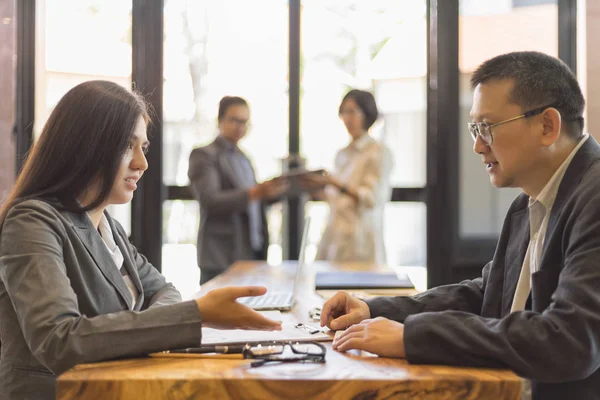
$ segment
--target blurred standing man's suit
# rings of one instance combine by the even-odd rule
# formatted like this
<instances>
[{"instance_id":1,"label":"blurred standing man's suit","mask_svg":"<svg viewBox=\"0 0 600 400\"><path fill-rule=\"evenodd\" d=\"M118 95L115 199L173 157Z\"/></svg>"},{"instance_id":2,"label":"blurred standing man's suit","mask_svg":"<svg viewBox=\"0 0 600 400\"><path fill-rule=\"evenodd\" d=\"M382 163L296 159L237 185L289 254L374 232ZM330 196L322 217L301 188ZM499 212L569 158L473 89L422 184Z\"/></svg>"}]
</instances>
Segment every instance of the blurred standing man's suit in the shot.
<instances>
[{"instance_id":1,"label":"blurred standing man's suit","mask_svg":"<svg viewBox=\"0 0 600 400\"><path fill-rule=\"evenodd\" d=\"M249 125L250 113L248 104L244 98L227 96L220 100L218 115L219 136L210 144L193 150L190 157L188 174L194 195L199 202L200 210L200 226L198 234L197 248L198 264L201 270L200 285L222 273L233 263L238 260L266 260L268 244L268 232L265 214L265 201L277 199L287 190L287 183L281 179L274 179L257 184L253 168L249 159L236 145L246 135Z\"/></svg>"}]
</instances>

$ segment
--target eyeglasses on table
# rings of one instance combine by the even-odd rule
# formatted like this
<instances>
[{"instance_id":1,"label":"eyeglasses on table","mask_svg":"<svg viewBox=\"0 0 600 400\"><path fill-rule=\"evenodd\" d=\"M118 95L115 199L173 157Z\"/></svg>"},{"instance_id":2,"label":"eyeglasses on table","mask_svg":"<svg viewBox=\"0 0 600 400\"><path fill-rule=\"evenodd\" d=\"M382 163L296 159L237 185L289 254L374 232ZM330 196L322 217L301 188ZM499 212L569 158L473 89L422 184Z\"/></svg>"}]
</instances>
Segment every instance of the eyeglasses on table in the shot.
<instances>
[{"instance_id":1,"label":"eyeglasses on table","mask_svg":"<svg viewBox=\"0 0 600 400\"><path fill-rule=\"evenodd\" d=\"M256 360L251 363L251 367L258 367L267 363L276 362L282 363L293 362L304 362L325 363L326 348L321 343L315 342L272 341L249 344L245 345L242 354L245 359L252 359Z\"/></svg>"}]
</instances>

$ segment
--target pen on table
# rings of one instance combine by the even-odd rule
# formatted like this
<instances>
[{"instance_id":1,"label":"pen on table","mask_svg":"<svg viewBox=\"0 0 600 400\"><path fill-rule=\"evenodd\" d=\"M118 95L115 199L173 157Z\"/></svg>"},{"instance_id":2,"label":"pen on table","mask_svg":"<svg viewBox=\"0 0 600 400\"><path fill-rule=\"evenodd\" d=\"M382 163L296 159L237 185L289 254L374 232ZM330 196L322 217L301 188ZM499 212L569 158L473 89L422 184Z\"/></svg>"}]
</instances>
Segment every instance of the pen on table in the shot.
<instances>
[{"instance_id":1,"label":"pen on table","mask_svg":"<svg viewBox=\"0 0 600 400\"><path fill-rule=\"evenodd\" d=\"M243 351L244 345L238 345L228 346L222 345L224 346L206 346L189 348L169 350L165 351L165 353L203 354L209 353L228 354L241 354Z\"/></svg>"}]
</instances>

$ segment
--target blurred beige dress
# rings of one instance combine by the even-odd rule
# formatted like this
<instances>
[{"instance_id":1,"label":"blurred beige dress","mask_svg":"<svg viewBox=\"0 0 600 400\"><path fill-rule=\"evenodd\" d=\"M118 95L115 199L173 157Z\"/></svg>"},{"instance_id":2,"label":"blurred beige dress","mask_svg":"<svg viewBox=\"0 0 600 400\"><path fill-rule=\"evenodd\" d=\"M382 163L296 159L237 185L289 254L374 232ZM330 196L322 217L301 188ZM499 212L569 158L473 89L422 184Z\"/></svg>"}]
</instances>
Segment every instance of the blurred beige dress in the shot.
<instances>
[{"instance_id":1,"label":"blurred beige dress","mask_svg":"<svg viewBox=\"0 0 600 400\"><path fill-rule=\"evenodd\" d=\"M392 155L388 148L374 139L370 135L366 134L338 152L335 161L335 167L332 175L345 185L358 193L359 201L348 195L341 192L331 184L325 188L325 198L330 206L329 219L318 247L316 260L373 262L379 264L385 264L386 258L383 237L383 228L384 206L391 197L390 175L393 167Z\"/></svg>"}]
</instances>

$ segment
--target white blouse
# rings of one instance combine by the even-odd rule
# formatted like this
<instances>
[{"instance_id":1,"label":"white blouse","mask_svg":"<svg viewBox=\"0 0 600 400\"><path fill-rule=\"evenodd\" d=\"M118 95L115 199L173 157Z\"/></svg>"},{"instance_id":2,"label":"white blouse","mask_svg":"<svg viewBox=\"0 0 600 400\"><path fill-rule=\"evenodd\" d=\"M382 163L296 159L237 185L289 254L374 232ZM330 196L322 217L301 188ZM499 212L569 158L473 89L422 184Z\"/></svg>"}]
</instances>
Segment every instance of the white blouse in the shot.
<instances>
[{"instance_id":1,"label":"white blouse","mask_svg":"<svg viewBox=\"0 0 600 400\"><path fill-rule=\"evenodd\" d=\"M372 262L385 265L386 259L383 237L383 217L385 204L391 197L390 175L393 168L393 160L390 150L366 133L338 152L336 156L333 177L358 194L358 201L329 184L325 190L325 195L330 207L329 219L318 248L316 260Z\"/></svg>"},{"instance_id":2,"label":"white blouse","mask_svg":"<svg viewBox=\"0 0 600 400\"><path fill-rule=\"evenodd\" d=\"M114 239L110 225L105 215L103 213L99 226L99 232L114 262L114 265L120 272L132 297L131 308L132 310L135 305L136 301L139 295L137 288L124 267L124 258L121 251L117 245Z\"/></svg>"}]
</instances>

